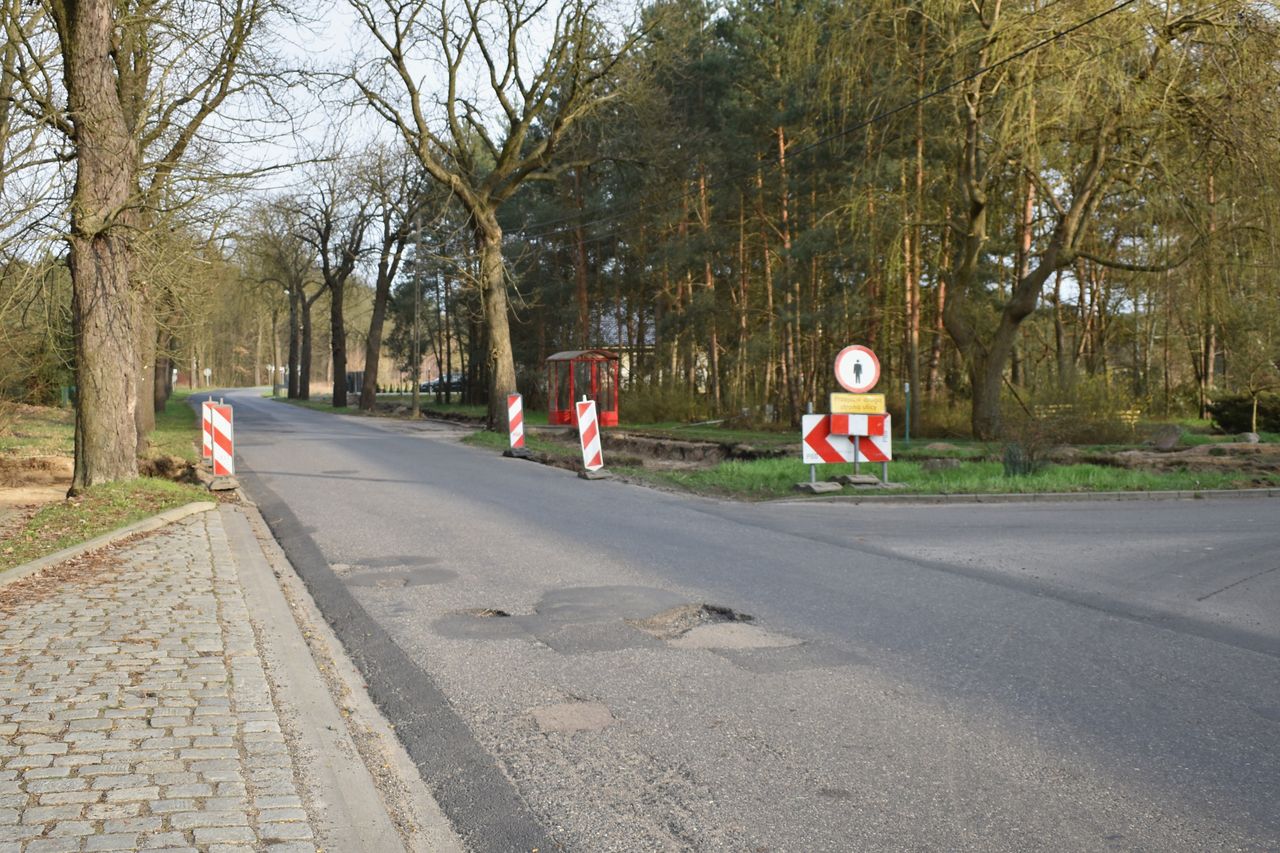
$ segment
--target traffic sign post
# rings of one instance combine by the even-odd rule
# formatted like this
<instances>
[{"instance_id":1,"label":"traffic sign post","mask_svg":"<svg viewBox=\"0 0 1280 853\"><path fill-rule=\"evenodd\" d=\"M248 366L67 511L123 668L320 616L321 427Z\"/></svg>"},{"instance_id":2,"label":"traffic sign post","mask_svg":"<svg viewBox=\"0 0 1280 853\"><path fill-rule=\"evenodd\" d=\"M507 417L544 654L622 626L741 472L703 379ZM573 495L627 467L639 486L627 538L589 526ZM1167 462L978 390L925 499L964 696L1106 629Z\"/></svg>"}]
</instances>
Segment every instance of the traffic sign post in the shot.
<instances>
[{"instance_id":1,"label":"traffic sign post","mask_svg":"<svg viewBox=\"0 0 1280 853\"><path fill-rule=\"evenodd\" d=\"M834 376L847 393L831 393L830 399L831 414L814 414L811 402L802 418L802 459L810 468L810 482L796 484L796 489L815 493L839 490L837 483L817 483L816 471L817 464L853 463L853 475L838 476L837 481L856 486L888 485L888 463L892 457L892 423L886 410L884 394L867 394L880 380L880 364L874 353L865 346L851 345L842 349L835 359ZM871 475L864 477L859 474L862 461L882 463L882 476L880 480Z\"/></svg>"}]
</instances>

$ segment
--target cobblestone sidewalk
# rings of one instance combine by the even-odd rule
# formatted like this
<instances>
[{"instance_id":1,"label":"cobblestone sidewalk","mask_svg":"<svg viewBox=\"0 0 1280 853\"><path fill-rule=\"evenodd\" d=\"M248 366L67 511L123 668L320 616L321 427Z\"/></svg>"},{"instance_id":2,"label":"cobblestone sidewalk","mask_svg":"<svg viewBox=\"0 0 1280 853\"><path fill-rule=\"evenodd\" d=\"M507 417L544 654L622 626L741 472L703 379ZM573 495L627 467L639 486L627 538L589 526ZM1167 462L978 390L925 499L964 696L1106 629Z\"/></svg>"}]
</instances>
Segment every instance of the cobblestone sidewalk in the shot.
<instances>
[{"instance_id":1,"label":"cobblestone sidewalk","mask_svg":"<svg viewBox=\"0 0 1280 853\"><path fill-rule=\"evenodd\" d=\"M150 849L315 851L313 825L302 801L247 612L244 597L219 513L205 511L132 543L70 562L0 590L0 853Z\"/></svg>"}]
</instances>

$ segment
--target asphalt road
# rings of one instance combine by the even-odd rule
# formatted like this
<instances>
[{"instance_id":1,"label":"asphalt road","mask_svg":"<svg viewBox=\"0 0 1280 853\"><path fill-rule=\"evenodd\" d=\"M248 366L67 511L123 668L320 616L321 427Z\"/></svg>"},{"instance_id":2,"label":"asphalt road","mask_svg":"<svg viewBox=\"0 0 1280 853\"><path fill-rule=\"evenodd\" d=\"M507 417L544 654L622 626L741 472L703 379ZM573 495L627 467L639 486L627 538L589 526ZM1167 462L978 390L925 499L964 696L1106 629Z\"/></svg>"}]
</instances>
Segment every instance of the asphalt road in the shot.
<instances>
[{"instance_id":1,"label":"asphalt road","mask_svg":"<svg viewBox=\"0 0 1280 853\"><path fill-rule=\"evenodd\" d=\"M447 427L322 414L232 391L240 476L345 644L450 818L473 849L817 851L883 849L1010 850L1280 850L1280 500L1271 498L1035 504L878 506L798 502L747 505L679 496L616 482L587 482L565 472L462 446ZM680 604L728 607L754 621L705 626L672 640L644 620Z\"/></svg>"}]
</instances>

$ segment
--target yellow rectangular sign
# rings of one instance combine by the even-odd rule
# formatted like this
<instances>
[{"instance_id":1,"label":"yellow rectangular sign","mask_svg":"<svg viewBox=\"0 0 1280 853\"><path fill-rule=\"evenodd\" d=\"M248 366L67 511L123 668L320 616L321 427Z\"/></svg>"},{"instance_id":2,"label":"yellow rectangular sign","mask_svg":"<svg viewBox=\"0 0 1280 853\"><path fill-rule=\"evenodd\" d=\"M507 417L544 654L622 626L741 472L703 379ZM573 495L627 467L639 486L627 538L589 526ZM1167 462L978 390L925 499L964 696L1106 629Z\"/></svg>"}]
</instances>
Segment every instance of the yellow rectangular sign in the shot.
<instances>
[{"instance_id":1,"label":"yellow rectangular sign","mask_svg":"<svg viewBox=\"0 0 1280 853\"><path fill-rule=\"evenodd\" d=\"M837 392L830 395L830 414L878 414L886 412L884 394L867 394L841 393Z\"/></svg>"}]
</instances>

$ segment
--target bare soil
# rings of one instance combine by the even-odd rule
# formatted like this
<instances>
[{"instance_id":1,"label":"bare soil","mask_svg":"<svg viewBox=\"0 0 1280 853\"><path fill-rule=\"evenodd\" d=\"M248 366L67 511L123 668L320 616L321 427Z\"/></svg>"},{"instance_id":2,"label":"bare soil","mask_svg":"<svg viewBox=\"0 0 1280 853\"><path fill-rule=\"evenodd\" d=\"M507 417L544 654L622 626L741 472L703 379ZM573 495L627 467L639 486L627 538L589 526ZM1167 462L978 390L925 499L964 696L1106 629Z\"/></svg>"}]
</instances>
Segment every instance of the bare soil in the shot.
<instances>
[{"instance_id":1,"label":"bare soil","mask_svg":"<svg viewBox=\"0 0 1280 853\"><path fill-rule=\"evenodd\" d=\"M1280 444L1217 443L1164 452L1152 450L1132 450L1106 454L1083 454L1078 461L1125 468L1160 471L1189 470L1238 471L1253 474L1272 474L1280 472Z\"/></svg>"},{"instance_id":2,"label":"bare soil","mask_svg":"<svg viewBox=\"0 0 1280 853\"><path fill-rule=\"evenodd\" d=\"M73 462L70 458L55 456L11 457L0 455L0 541L25 524L42 506L60 501L65 497L72 480Z\"/></svg>"}]
</instances>

